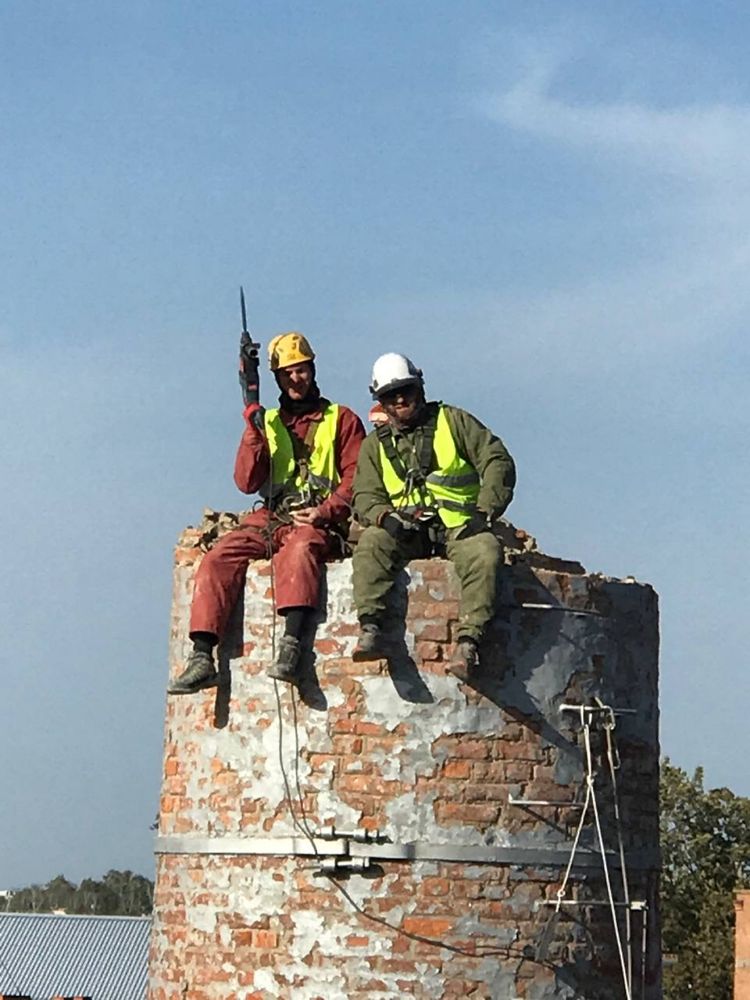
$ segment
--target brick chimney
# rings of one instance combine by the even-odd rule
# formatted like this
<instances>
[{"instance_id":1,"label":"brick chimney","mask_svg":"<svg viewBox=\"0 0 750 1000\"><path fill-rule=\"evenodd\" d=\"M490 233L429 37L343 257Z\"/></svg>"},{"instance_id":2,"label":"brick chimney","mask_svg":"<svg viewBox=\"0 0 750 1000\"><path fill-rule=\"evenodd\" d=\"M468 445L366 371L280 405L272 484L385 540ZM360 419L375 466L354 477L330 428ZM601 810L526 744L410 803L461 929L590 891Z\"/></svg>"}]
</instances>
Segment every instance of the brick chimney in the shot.
<instances>
[{"instance_id":1,"label":"brick chimney","mask_svg":"<svg viewBox=\"0 0 750 1000\"><path fill-rule=\"evenodd\" d=\"M529 553L504 566L494 622L484 651L481 690L466 689L444 673L444 660L456 628L458 589L451 565L439 559L415 562L395 590L392 625L394 653L389 663L354 664L350 657L357 631L348 560L328 565L314 647L298 692L265 676L275 640L270 565L254 563L221 659L227 683L216 690L168 700L150 972L150 1000L258 1000L269 997L319 998L454 997L612 998L624 996L624 979L632 983L632 996L661 997L658 910L658 613L656 596L650 586L585 574L580 566ZM177 551L169 669L179 673L189 649L187 626L193 572L200 553L188 532ZM610 881L605 880L591 801L575 855L572 849L586 799L588 750ZM618 826L607 746L612 735L620 821ZM625 905L618 830L626 863L630 906Z\"/></svg>"}]
</instances>

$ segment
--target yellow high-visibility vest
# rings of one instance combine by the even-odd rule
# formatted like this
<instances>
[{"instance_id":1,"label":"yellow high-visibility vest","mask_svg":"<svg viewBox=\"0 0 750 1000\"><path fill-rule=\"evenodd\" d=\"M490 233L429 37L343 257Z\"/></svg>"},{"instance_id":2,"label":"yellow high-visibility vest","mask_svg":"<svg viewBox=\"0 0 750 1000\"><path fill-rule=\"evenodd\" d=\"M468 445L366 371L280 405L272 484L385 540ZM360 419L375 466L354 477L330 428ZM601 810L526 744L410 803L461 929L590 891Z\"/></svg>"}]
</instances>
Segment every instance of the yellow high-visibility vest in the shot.
<instances>
[{"instance_id":1,"label":"yellow high-visibility vest","mask_svg":"<svg viewBox=\"0 0 750 1000\"><path fill-rule=\"evenodd\" d=\"M331 494L340 481L335 459L335 443L339 408L337 404L331 403L324 409L322 420L310 423L316 428L309 459L302 463L296 458L290 434L281 419L278 407L265 411L264 423L271 459L271 497L275 498L285 494L309 495L310 501L323 499Z\"/></svg>"},{"instance_id":2,"label":"yellow high-visibility vest","mask_svg":"<svg viewBox=\"0 0 750 1000\"><path fill-rule=\"evenodd\" d=\"M409 489L405 480L399 475L387 454L381 437L380 444L380 457L384 486L394 507L410 513L431 508L436 509L443 524L448 528L459 527L468 521L475 510L480 486L480 478L475 468L459 454L442 404L439 408L432 448L437 468L424 477L424 483Z\"/></svg>"}]
</instances>

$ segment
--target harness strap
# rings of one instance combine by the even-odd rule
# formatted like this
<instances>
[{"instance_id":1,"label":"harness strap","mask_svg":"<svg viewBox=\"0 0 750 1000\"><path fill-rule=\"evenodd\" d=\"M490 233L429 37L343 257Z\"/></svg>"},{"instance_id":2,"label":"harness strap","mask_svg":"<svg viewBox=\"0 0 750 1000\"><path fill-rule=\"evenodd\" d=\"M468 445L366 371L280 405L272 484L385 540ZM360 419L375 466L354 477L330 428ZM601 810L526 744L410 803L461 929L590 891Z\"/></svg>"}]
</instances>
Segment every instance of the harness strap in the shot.
<instances>
[{"instance_id":1,"label":"harness strap","mask_svg":"<svg viewBox=\"0 0 750 1000\"><path fill-rule=\"evenodd\" d=\"M428 483L450 488L459 488L474 485L480 483L480 478L476 470L464 475L446 476L441 476L436 473L432 473L425 478Z\"/></svg>"},{"instance_id":2,"label":"harness strap","mask_svg":"<svg viewBox=\"0 0 750 1000\"><path fill-rule=\"evenodd\" d=\"M428 481L434 461L433 447L437 424L438 406L428 404L429 408L428 420L423 424L423 432L419 454L415 456L416 462L408 467L396 448L393 434L389 424L381 424L377 426L376 433L386 455L398 477L403 481L404 487L393 499L407 496L416 489L422 489Z\"/></svg>"},{"instance_id":3,"label":"harness strap","mask_svg":"<svg viewBox=\"0 0 750 1000\"><path fill-rule=\"evenodd\" d=\"M333 484L329 479L311 473L309 467L310 458L313 452L316 435L321 425L322 421L311 421L303 438L299 437L292 429L283 425L290 439L294 461L294 466L290 480L275 484L269 498L271 509L280 510L286 504L308 505L314 501L316 493L332 492ZM302 486L301 490L292 486L292 481L297 477L301 480Z\"/></svg>"},{"instance_id":4,"label":"harness strap","mask_svg":"<svg viewBox=\"0 0 750 1000\"><path fill-rule=\"evenodd\" d=\"M294 474L299 475L303 482L306 482L309 476L309 463L314 447L315 438L321 422L317 421L311 421L303 438L298 437L291 429L286 428L291 440L295 465Z\"/></svg>"}]
</instances>

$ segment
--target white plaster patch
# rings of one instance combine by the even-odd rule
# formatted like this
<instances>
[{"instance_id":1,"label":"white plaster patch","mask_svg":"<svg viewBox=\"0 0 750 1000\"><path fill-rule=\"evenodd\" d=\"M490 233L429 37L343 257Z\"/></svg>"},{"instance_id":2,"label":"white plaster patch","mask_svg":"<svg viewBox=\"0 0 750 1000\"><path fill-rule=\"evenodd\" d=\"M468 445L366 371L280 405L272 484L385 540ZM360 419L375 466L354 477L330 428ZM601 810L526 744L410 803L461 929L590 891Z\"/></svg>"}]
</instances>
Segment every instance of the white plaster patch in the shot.
<instances>
[{"instance_id":1,"label":"white plaster patch","mask_svg":"<svg viewBox=\"0 0 750 1000\"><path fill-rule=\"evenodd\" d=\"M206 933L213 933L216 926L216 909L211 906L200 906L194 903L191 907L186 907L186 917L189 924L193 927Z\"/></svg>"},{"instance_id":2,"label":"white plaster patch","mask_svg":"<svg viewBox=\"0 0 750 1000\"><path fill-rule=\"evenodd\" d=\"M297 910L291 914L294 930L293 949L295 958L303 959L316 947L323 936L324 921L320 913L308 910Z\"/></svg>"},{"instance_id":3,"label":"white plaster patch","mask_svg":"<svg viewBox=\"0 0 750 1000\"><path fill-rule=\"evenodd\" d=\"M451 707L441 701L438 689L438 699L435 703L417 704L404 700L399 694L390 677L363 677L362 686L366 701L368 718L385 726L390 732L404 721L417 722L421 733L427 729L438 732L442 730L442 718ZM429 678L436 688L440 689L441 678ZM434 698L437 691L431 690Z\"/></svg>"},{"instance_id":4,"label":"white plaster patch","mask_svg":"<svg viewBox=\"0 0 750 1000\"><path fill-rule=\"evenodd\" d=\"M253 991L261 990L270 996L278 996L277 990L277 986L274 974L271 970L260 968L254 969Z\"/></svg>"},{"instance_id":5,"label":"white plaster patch","mask_svg":"<svg viewBox=\"0 0 750 1000\"><path fill-rule=\"evenodd\" d=\"M394 799L386 805L386 813L393 830L398 831L398 841L404 843L417 839L442 842L455 840L455 829L448 830L436 826L433 804L437 793L428 793L418 798L415 792L408 792Z\"/></svg>"},{"instance_id":6,"label":"white plaster patch","mask_svg":"<svg viewBox=\"0 0 750 1000\"><path fill-rule=\"evenodd\" d=\"M262 901L262 912L266 915L279 915L287 911L289 890L285 882L269 878L267 873L248 867L234 870L230 891L228 893L229 909L238 913L250 923L257 918L259 910L259 901ZM285 881L292 878L293 868L288 863L284 869Z\"/></svg>"},{"instance_id":7,"label":"white plaster patch","mask_svg":"<svg viewBox=\"0 0 750 1000\"><path fill-rule=\"evenodd\" d=\"M362 815L362 810L354 808L345 803L339 798L338 793L334 794L330 789L325 789L318 792L317 803L317 808L320 815L335 816L335 827L342 829L353 827L357 827Z\"/></svg>"},{"instance_id":8,"label":"white plaster patch","mask_svg":"<svg viewBox=\"0 0 750 1000\"><path fill-rule=\"evenodd\" d=\"M326 697L329 708L337 708L344 704L346 697L338 686L332 686L326 689Z\"/></svg>"}]
</instances>

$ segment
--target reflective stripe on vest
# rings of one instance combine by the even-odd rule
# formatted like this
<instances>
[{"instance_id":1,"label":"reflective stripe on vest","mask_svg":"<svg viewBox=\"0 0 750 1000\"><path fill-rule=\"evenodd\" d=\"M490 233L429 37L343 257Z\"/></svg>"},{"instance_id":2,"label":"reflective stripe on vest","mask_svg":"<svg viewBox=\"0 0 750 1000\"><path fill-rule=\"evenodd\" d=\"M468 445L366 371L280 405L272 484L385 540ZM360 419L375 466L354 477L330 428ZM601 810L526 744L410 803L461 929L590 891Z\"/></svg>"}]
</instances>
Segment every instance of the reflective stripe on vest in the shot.
<instances>
[{"instance_id":1,"label":"reflective stripe on vest","mask_svg":"<svg viewBox=\"0 0 750 1000\"><path fill-rule=\"evenodd\" d=\"M340 478L336 467L335 446L339 407L332 403L325 408L322 418L316 425L316 430L311 454L307 463L307 475L301 474L295 455L290 434L280 417L278 408L265 411L264 421L271 459L272 496L276 497L282 493L303 494L311 488L320 500L330 495L338 484Z\"/></svg>"},{"instance_id":2,"label":"reflective stripe on vest","mask_svg":"<svg viewBox=\"0 0 750 1000\"><path fill-rule=\"evenodd\" d=\"M438 409L437 421L433 443L433 450L437 468L426 476L425 485L405 493L406 483L401 479L388 458L382 444L379 445L383 484L395 508L409 512L432 507L437 509L440 519L446 527L458 527L467 522L476 508L480 484L480 478L473 466L458 453L443 406Z\"/></svg>"}]
</instances>

